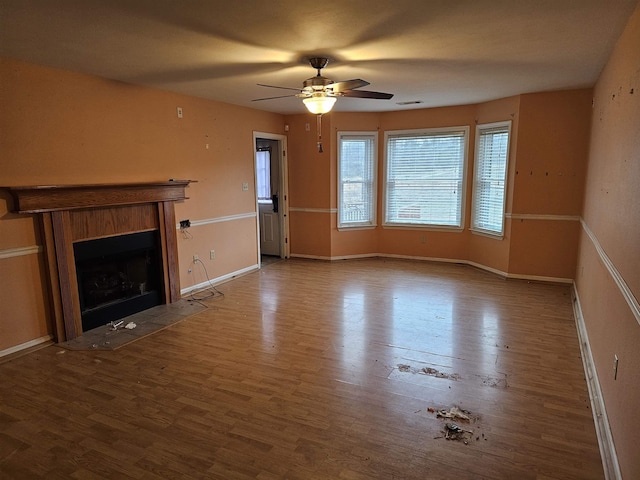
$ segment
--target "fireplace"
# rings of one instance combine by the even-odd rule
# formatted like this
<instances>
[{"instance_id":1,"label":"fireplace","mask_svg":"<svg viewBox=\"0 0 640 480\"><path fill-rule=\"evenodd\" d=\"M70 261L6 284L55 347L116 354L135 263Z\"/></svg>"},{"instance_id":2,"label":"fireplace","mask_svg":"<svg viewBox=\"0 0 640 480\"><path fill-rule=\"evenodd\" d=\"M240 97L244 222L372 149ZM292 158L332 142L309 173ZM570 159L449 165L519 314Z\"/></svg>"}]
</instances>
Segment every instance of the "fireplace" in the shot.
<instances>
[{"instance_id":1,"label":"fireplace","mask_svg":"<svg viewBox=\"0 0 640 480\"><path fill-rule=\"evenodd\" d=\"M180 298L174 202L187 199L184 192L191 180L170 180L155 183L6 187L14 199L14 212L39 215L42 227L52 316L56 341L61 342L74 339L89 329L159 304L177 302Z\"/></svg>"},{"instance_id":2,"label":"fireplace","mask_svg":"<svg viewBox=\"0 0 640 480\"><path fill-rule=\"evenodd\" d=\"M152 231L78 242L74 244L74 254L83 332L161 304L162 298L160 290L161 283L161 259L159 255L157 233Z\"/></svg>"}]
</instances>

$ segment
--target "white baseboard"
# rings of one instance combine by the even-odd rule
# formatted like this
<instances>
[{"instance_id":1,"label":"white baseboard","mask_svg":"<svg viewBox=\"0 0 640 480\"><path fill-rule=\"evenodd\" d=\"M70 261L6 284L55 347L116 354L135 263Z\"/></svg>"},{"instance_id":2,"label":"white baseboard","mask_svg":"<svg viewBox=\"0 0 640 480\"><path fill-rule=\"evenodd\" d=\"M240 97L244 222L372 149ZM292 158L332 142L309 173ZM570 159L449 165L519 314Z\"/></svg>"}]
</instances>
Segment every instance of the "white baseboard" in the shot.
<instances>
[{"instance_id":1,"label":"white baseboard","mask_svg":"<svg viewBox=\"0 0 640 480\"><path fill-rule=\"evenodd\" d=\"M208 280L192 286L180 290L182 296L191 292L202 289L212 286L218 285L239 276L247 274L259 269L259 265L255 264L255 265L250 266L213 279Z\"/></svg>"},{"instance_id":2,"label":"white baseboard","mask_svg":"<svg viewBox=\"0 0 640 480\"><path fill-rule=\"evenodd\" d=\"M51 335L47 335L39 338L35 339L29 341L0 351L0 357L6 356L41 344L47 342L52 341L53 337Z\"/></svg>"},{"instance_id":3,"label":"white baseboard","mask_svg":"<svg viewBox=\"0 0 640 480\"><path fill-rule=\"evenodd\" d=\"M574 284L572 289L574 314L581 352L590 399L593 416L606 480L622 480L622 477L606 411L590 347L589 341L577 291Z\"/></svg>"},{"instance_id":4,"label":"white baseboard","mask_svg":"<svg viewBox=\"0 0 640 480\"><path fill-rule=\"evenodd\" d=\"M549 283L573 284L573 279L560 277L539 276L507 273L503 271L468 260L442 258L391 254L372 253L370 254L361 254L329 257L323 256L300 254L291 254L290 258L302 258L318 260L332 261L367 258L393 258L422 261L459 264L472 266L495 274L504 278L524 280Z\"/></svg>"},{"instance_id":5,"label":"white baseboard","mask_svg":"<svg viewBox=\"0 0 640 480\"><path fill-rule=\"evenodd\" d=\"M331 261L339 258L335 257L322 256L314 255L299 254L295 254L291 253L290 258L302 258L307 259L320 260Z\"/></svg>"}]
</instances>

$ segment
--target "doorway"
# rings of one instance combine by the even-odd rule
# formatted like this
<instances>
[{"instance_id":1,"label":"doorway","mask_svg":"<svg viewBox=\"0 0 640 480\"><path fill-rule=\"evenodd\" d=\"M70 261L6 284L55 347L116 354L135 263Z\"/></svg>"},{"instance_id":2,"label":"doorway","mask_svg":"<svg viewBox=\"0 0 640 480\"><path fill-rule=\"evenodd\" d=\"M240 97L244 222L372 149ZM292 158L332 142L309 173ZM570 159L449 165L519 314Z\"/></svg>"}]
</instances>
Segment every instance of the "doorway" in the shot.
<instances>
[{"instance_id":1,"label":"doorway","mask_svg":"<svg viewBox=\"0 0 640 480\"><path fill-rule=\"evenodd\" d=\"M258 238L258 254L260 266L289 256L287 212L288 207L286 185L287 172L286 157L286 136L254 132L256 191Z\"/></svg>"}]
</instances>

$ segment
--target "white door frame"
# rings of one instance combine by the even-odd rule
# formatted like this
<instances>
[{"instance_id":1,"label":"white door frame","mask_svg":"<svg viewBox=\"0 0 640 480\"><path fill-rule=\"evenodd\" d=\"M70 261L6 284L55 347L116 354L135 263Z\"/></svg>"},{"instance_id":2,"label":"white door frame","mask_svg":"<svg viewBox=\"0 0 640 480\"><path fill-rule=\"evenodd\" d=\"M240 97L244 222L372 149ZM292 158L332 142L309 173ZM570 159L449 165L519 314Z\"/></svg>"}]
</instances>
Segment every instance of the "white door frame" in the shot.
<instances>
[{"instance_id":1,"label":"white door frame","mask_svg":"<svg viewBox=\"0 0 640 480\"><path fill-rule=\"evenodd\" d=\"M288 216L289 212L288 175L288 167L286 154L287 148L287 137L284 135L254 131L252 149L254 156L253 166L254 170L254 182L257 187L257 174L255 153L257 139L268 139L278 141L279 150L278 155L280 164L279 193L279 206L278 213L280 224L280 250L282 258L289 258L290 254L290 245L288 241L289 235L289 221ZM258 196L256 187L255 209L256 213L257 245L258 264L260 264L260 225Z\"/></svg>"}]
</instances>

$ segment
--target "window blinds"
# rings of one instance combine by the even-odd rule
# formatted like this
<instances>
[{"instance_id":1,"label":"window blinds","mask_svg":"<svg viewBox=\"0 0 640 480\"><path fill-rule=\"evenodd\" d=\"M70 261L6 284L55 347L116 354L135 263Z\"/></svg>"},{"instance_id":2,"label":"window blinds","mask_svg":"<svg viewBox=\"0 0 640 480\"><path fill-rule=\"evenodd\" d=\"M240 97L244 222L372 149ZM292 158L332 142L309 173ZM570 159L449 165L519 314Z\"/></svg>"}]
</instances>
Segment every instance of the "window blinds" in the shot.
<instances>
[{"instance_id":1,"label":"window blinds","mask_svg":"<svg viewBox=\"0 0 640 480\"><path fill-rule=\"evenodd\" d=\"M375 150L376 146L375 135L365 136L353 136L341 135L339 143L339 176L338 180L339 192L338 225L341 227L371 225L375 225Z\"/></svg>"},{"instance_id":2,"label":"window blinds","mask_svg":"<svg viewBox=\"0 0 640 480\"><path fill-rule=\"evenodd\" d=\"M389 135L387 143L386 201L385 223L390 224L409 224L452 227L462 227L462 211L466 132L462 130L412 135Z\"/></svg>"},{"instance_id":3,"label":"window blinds","mask_svg":"<svg viewBox=\"0 0 640 480\"><path fill-rule=\"evenodd\" d=\"M257 186L258 200L263 201L271 201L271 195L270 162L271 158L270 151L266 150L256 151L256 164Z\"/></svg>"},{"instance_id":4,"label":"window blinds","mask_svg":"<svg viewBox=\"0 0 640 480\"><path fill-rule=\"evenodd\" d=\"M479 127L477 140L473 198L472 229L500 235L503 233L505 192L509 137L509 125L502 125L497 127L487 128Z\"/></svg>"}]
</instances>

